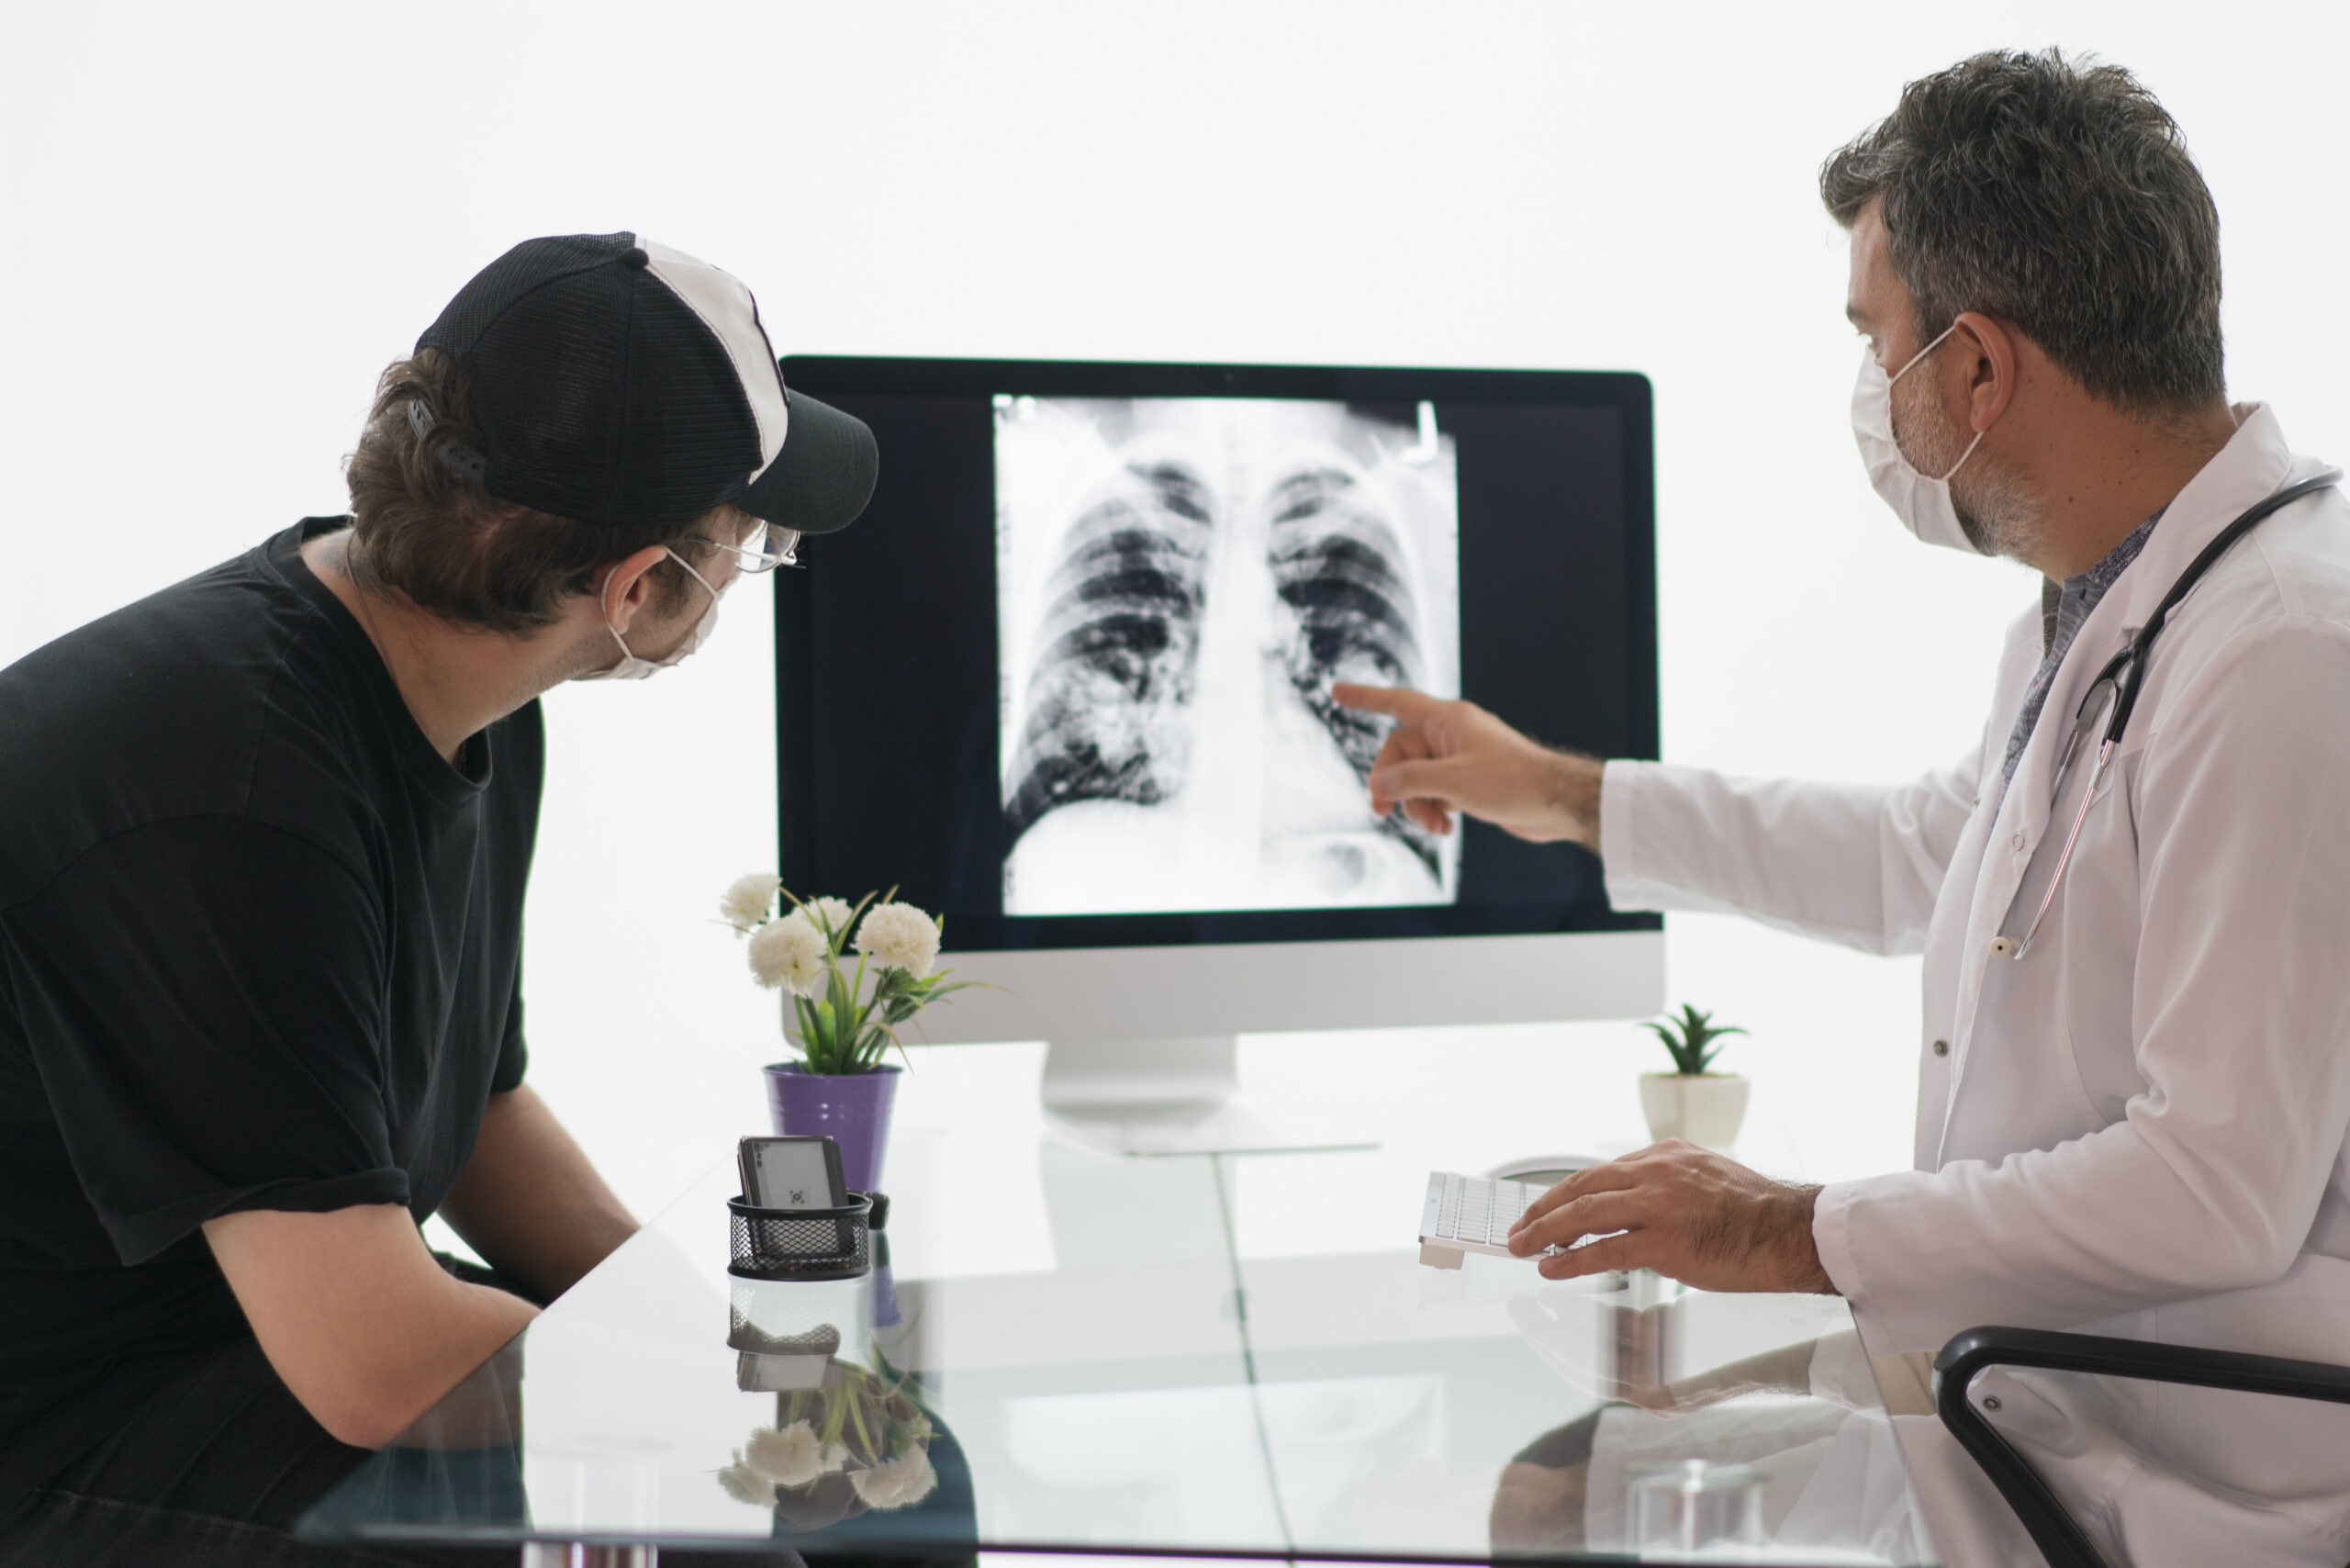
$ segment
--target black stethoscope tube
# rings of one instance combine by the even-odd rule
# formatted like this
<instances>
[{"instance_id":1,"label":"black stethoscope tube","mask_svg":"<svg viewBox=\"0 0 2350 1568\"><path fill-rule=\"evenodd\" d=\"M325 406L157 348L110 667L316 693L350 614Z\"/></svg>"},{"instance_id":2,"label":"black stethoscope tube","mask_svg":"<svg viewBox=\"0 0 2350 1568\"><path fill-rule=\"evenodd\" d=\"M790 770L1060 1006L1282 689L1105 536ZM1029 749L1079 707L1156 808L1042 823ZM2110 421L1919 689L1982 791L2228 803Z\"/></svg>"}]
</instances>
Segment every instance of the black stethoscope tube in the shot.
<instances>
[{"instance_id":1,"label":"black stethoscope tube","mask_svg":"<svg viewBox=\"0 0 2350 1568\"><path fill-rule=\"evenodd\" d=\"M2181 574L2127 645L2104 666L2086 694L2057 768L2057 795L2062 796L2062 783L2108 696L2113 701L2087 790L2072 823L2050 881L2030 925L2020 942L2001 935L1992 943L1992 953L2020 960L2028 951L2055 897L2093 800L2118 747L2141 691L2153 644L2174 609L2226 551L2255 526L2282 508L2344 479L2342 469L2329 469L2281 488L2249 508L2212 539Z\"/></svg>"},{"instance_id":2,"label":"black stethoscope tube","mask_svg":"<svg viewBox=\"0 0 2350 1568\"><path fill-rule=\"evenodd\" d=\"M2100 679L2113 678L2119 666L2127 666L2117 688L2116 707L2108 727L2106 740L2118 743L2137 700L2152 644L2165 623L2169 612L2191 590L2221 555L2251 529L2280 509L2306 496L2338 484L2344 477L2343 470L2332 468L2278 490L2249 509L2210 542L2179 577L2128 646L2101 673Z\"/></svg>"}]
</instances>

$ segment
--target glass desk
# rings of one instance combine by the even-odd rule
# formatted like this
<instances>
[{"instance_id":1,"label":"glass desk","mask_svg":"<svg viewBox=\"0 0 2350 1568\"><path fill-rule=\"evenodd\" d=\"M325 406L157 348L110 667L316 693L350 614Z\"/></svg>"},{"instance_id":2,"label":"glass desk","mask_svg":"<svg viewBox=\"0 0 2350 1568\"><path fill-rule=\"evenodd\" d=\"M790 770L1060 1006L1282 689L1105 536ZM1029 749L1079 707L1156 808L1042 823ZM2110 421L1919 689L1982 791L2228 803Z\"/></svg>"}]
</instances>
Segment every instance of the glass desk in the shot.
<instances>
[{"instance_id":1,"label":"glass desk","mask_svg":"<svg viewBox=\"0 0 2350 1568\"><path fill-rule=\"evenodd\" d=\"M316 1539L517 1544L523 1562L653 1562L659 1550L854 1551L953 1555L981 1550L1460 1562L1634 1556L1722 1536L1707 1561L1923 1563L1932 1555L1843 1305L1836 1298L1704 1295L1644 1274L1551 1286L1519 1261L1471 1255L1458 1272L1418 1264L1411 1203L1396 1204L1385 1249L1267 1251L1262 1236L1283 1201L1309 1214L1336 1191L1413 1192L1412 1152L1124 1159L1015 1133L991 1163L946 1158L916 1136L892 1153L891 1264L853 1282L765 1284L729 1275L726 1199L736 1191L731 1160L716 1168L393 1444L319 1503L302 1525ZM1020 1222L1041 1191L1048 1235Z\"/></svg>"}]
</instances>

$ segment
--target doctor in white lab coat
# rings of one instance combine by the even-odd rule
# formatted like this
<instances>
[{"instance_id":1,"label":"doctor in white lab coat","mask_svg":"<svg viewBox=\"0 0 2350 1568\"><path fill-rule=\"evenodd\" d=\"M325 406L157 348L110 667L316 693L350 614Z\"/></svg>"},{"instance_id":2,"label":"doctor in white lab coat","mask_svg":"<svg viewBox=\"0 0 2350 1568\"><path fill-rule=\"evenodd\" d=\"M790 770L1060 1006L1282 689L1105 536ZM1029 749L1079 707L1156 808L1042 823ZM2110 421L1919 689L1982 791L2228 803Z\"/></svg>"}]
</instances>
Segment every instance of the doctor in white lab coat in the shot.
<instances>
[{"instance_id":1,"label":"doctor in white lab coat","mask_svg":"<svg viewBox=\"0 0 2350 1568\"><path fill-rule=\"evenodd\" d=\"M1897 788L1756 780L1644 761L1596 761L1542 749L1476 707L1387 689L1345 688L1341 700L1399 719L1371 779L1374 803L1442 828L1461 810L1530 837L1575 839L1599 851L1617 908L1729 911L1873 951L1925 954L1914 1170L1812 1188L1774 1182L1695 1147L1669 1143L1566 1181L1528 1212L1520 1249L1624 1230L1541 1267L1551 1277L1643 1265L1710 1289L1841 1291L1874 1356L1929 1356L1964 1328L1988 1324L2077 1330L2350 1364L2350 505L2329 488L2277 510L2217 560L2154 642L2140 698L2034 941L2010 956L2042 900L2092 769L2058 765L2090 684L2201 550L2244 510L2324 465L2293 453L2275 412L2221 395L2216 215L2167 116L2123 73L2014 55L1978 57L1907 87L1896 115L1830 162L1822 193L1853 236L1850 313L1869 342L1853 420L1876 487L1923 539L2013 555L2043 572L2051 590L2009 636L1981 743L1946 769ZM1973 1392L2112 1560L2143 1563L2350 1562L2350 1414L2338 1407L2139 1383L1993 1372ZM2037 1562L2036 1551L1966 1457L1929 1415L1897 1420L1906 1458L1948 1562Z\"/></svg>"}]
</instances>

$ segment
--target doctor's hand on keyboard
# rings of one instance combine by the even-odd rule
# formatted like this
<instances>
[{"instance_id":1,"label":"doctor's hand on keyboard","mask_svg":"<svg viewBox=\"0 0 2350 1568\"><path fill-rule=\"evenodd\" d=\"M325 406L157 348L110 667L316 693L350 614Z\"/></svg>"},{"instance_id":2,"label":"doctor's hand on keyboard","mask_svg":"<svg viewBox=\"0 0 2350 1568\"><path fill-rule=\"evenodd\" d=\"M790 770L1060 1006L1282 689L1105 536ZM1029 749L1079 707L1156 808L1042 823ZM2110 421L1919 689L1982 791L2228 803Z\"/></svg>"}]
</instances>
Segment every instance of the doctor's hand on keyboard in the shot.
<instances>
[{"instance_id":1,"label":"doctor's hand on keyboard","mask_svg":"<svg viewBox=\"0 0 2350 1568\"><path fill-rule=\"evenodd\" d=\"M1836 1289L1820 1262L1810 1231L1818 1187L1775 1182L1710 1150L1680 1140L1670 1140L1572 1174L1515 1207L1500 1236L1509 1255L1537 1259L1540 1274L1554 1279L1646 1269L1704 1290L1832 1294Z\"/></svg>"}]
</instances>

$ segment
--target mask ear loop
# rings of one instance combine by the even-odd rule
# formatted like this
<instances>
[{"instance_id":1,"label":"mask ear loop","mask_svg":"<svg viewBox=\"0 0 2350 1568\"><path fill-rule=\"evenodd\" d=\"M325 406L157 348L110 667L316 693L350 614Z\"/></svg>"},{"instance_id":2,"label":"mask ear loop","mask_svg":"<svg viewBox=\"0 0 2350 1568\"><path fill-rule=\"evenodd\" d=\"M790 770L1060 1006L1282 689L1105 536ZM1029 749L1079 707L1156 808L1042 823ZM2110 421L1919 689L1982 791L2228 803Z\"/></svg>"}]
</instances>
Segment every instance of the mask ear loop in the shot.
<instances>
[{"instance_id":1,"label":"mask ear loop","mask_svg":"<svg viewBox=\"0 0 2350 1568\"><path fill-rule=\"evenodd\" d=\"M1942 475L1938 477L1935 482L1946 484L1964 465L1988 431L1978 431L1974 439L1956 462Z\"/></svg>"},{"instance_id":2,"label":"mask ear loop","mask_svg":"<svg viewBox=\"0 0 2350 1568\"><path fill-rule=\"evenodd\" d=\"M1955 330L1955 319L1942 332L1914 354L1912 358L1888 378L1888 386L1897 382L1920 361L1926 357Z\"/></svg>"},{"instance_id":3,"label":"mask ear loop","mask_svg":"<svg viewBox=\"0 0 2350 1568\"><path fill-rule=\"evenodd\" d=\"M1887 379L1888 399L1891 386L1912 368L1930 354L1955 330L1957 322L1954 318L1951 324ZM1941 476L1934 477L1932 482L1944 484L1962 468L1988 431L1976 431L1974 439L1957 461Z\"/></svg>"},{"instance_id":4,"label":"mask ear loop","mask_svg":"<svg viewBox=\"0 0 2350 1568\"><path fill-rule=\"evenodd\" d=\"M687 561L666 544L663 548L665 555L678 566L682 571L709 595L714 603L720 599L720 591L714 588ZM603 588L599 591L599 604L607 626L616 637L620 635L614 625L609 596L615 573L608 573Z\"/></svg>"}]
</instances>

